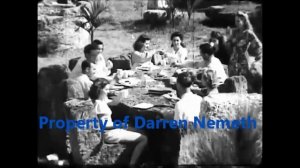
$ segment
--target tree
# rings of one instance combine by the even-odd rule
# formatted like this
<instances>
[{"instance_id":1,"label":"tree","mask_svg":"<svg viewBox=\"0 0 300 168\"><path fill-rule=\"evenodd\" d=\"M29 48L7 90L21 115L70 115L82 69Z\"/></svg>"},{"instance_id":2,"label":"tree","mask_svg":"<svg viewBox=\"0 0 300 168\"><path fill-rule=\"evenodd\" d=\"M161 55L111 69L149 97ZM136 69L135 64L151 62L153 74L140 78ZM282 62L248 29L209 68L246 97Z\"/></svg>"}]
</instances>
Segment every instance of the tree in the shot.
<instances>
[{"instance_id":1,"label":"tree","mask_svg":"<svg viewBox=\"0 0 300 168\"><path fill-rule=\"evenodd\" d=\"M146 7L146 4L144 0L136 0L134 3L134 7L135 11L141 10L141 17L143 17L143 9L145 5Z\"/></svg>"},{"instance_id":2,"label":"tree","mask_svg":"<svg viewBox=\"0 0 300 168\"><path fill-rule=\"evenodd\" d=\"M87 21L87 22L82 25L84 25L83 28L89 32L91 36L91 42L93 41L94 37L94 32L101 24L102 23L100 18L99 17L100 14L108 8L108 0L91 0L89 3L89 5L85 5L81 7L82 15ZM84 26L87 24L89 24L89 26Z\"/></svg>"},{"instance_id":3,"label":"tree","mask_svg":"<svg viewBox=\"0 0 300 168\"><path fill-rule=\"evenodd\" d=\"M175 9L174 0L166 0L167 4L168 4L168 8L164 10L167 10L168 15L171 15L172 26L174 29L175 25L174 21L175 17Z\"/></svg>"},{"instance_id":4,"label":"tree","mask_svg":"<svg viewBox=\"0 0 300 168\"><path fill-rule=\"evenodd\" d=\"M185 0L187 5L187 8L186 8L188 15L188 25L190 21L190 20L196 6L197 6L202 2L204 1L202 0Z\"/></svg>"}]
</instances>

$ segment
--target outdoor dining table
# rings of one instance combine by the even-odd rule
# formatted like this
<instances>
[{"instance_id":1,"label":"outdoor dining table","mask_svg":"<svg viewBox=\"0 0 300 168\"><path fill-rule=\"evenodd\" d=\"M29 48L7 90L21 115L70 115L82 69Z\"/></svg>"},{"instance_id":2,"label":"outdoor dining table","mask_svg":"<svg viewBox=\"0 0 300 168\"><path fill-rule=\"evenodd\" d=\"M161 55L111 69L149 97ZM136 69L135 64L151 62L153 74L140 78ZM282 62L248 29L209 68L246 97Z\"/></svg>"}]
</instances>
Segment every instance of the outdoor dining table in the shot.
<instances>
[{"instance_id":1,"label":"outdoor dining table","mask_svg":"<svg viewBox=\"0 0 300 168\"><path fill-rule=\"evenodd\" d=\"M116 91L116 95L121 95L118 105L111 106L112 109L115 109L116 112L111 117L121 119L127 115L131 118L138 116L142 116L146 119L165 119L167 120L174 119L174 112L176 100L167 99L161 95L157 94L152 94L148 92L149 89L154 88L159 86L163 89L169 89L173 95L176 95L175 84L176 83L170 84L170 79L175 73L178 68L167 66L161 66L157 69L149 71L145 71L135 70L136 72L133 78L140 80L137 74L144 73L142 74L147 75L152 78L149 82L149 79L143 87L142 84L140 84L134 87L128 87L120 91ZM149 103L155 106L147 109L142 109L134 108L134 106L141 103ZM157 74L162 71L168 76L164 78L157 79ZM127 92L127 94L119 94L122 92ZM117 96L113 96L111 98L113 99Z\"/></svg>"},{"instance_id":2,"label":"outdoor dining table","mask_svg":"<svg viewBox=\"0 0 300 168\"><path fill-rule=\"evenodd\" d=\"M159 118L168 119L173 119L175 104L176 102L167 99L160 95L156 95L154 94L148 93L148 89L153 88L159 86L163 86L169 89L173 94L177 94L175 90L171 88L171 86L167 84L168 82L168 78L160 80L153 80L146 82L145 86L138 85L138 86L126 88L120 91L116 91L116 95L117 95L123 92L127 92L127 95L121 94L119 103L115 106L119 107L117 114L113 116L118 116L118 118L122 118L129 114L130 118L138 115L150 119L155 119ZM170 78L174 73L177 68L163 67L161 69L152 71L151 72L147 71L143 71L142 73L149 76L153 78L159 71L163 69L169 73ZM141 103L150 103L154 105L154 107L146 109L142 109L134 108L134 106ZM117 96L113 96L111 98L113 99ZM117 109L113 106L112 107L113 109ZM141 80L138 77L137 80Z\"/></svg>"},{"instance_id":3,"label":"outdoor dining table","mask_svg":"<svg viewBox=\"0 0 300 168\"><path fill-rule=\"evenodd\" d=\"M163 86L168 89L174 94L176 94L176 92L168 83L161 80L154 80L146 82L146 86L137 85L138 86L121 90L116 92L116 94L120 94L122 92L128 92L128 94L122 94L119 103L115 105L110 106L113 112L112 116L113 120L116 119L123 120L125 116L129 116L129 125L133 128L133 121L135 116L141 116L145 118L145 120L157 120L162 119L169 120L174 118L174 110L176 101L169 100L160 95L149 94L148 91L151 88L159 86ZM148 138L148 143L150 151L148 152L147 157L152 160L157 164L161 165L162 164L169 165L176 164L179 155L180 141L180 135L178 130L170 129L167 125L167 128L163 129L142 129L142 131ZM169 67L162 67L156 70L150 71L142 71L144 75L148 75L153 78L162 70L166 71L168 73L168 77L172 76L177 68ZM147 109L142 109L134 108L135 105L140 103L150 103L155 106ZM114 96L111 97L113 100Z\"/></svg>"}]
</instances>

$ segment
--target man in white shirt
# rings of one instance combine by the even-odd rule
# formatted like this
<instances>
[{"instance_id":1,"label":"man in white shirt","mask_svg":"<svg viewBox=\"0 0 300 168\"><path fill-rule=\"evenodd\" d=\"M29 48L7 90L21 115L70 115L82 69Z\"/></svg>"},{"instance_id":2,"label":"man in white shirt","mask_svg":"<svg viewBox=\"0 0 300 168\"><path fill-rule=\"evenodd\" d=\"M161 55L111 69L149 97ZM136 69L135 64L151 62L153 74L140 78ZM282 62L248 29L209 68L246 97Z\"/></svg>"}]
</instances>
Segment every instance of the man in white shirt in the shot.
<instances>
[{"instance_id":1,"label":"man in white shirt","mask_svg":"<svg viewBox=\"0 0 300 168\"><path fill-rule=\"evenodd\" d=\"M85 57L81 57L77 62L75 66L71 72L69 77L73 79L81 75L82 70L81 69L81 65L84 60L86 60L90 63L93 63L95 69L95 73L91 76L90 77L91 80L95 80L97 78L105 78L109 80L110 81L114 78L112 77L108 77L108 73L103 72L102 68L102 63L100 62L98 57L100 53L99 47L97 44L91 43L93 44L88 44L84 49L84 53Z\"/></svg>"},{"instance_id":2,"label":"man in white shirt","mask_svg":"<svg viewBox=\"0 0 300 168\"><path fill-rule=\"evenodd\" d=\"M113 63L109 60L106 61L103 55L104 47L104 45L102 41L98 40L94 40L93 43L97 45L99 50L99 54L96 60L96 62L99 67L99 69L104 76L109 76L111 72L111 68L113 67Z\"/></svg>"},{"instance_id":3,"label":"man in white shirt","mask_svg":"<svg viewBox=\"0 0 300 168\"><path fill-rule=\"evenodd\" d=\"M201 97L197 95L192 93L191 89L191 85L192 85L195 79L195 78L192 72L183 72L178 75L176 86L177 90L177 96L181 99L176 103L175 108L174 120L186 120L193 123L194 121L194 117L199 117L201 107L201 103L202 99Z\"/></svg>"},{"instance_id":4,"label":"man in white shirt","mask_svg":"<svg viewBox=\"0 0 300 168\"><path fill-rule=\"evenodd\" d=\"M87 62L96 64L96 60L99 53L98 46L94 44L89 44L84 47L84 57L81 57L77 62L75 66L71 72L69 77L73 79L81 75L82 73L81 65L84 60L87 60Z\"/></svg>"}]
</instances>

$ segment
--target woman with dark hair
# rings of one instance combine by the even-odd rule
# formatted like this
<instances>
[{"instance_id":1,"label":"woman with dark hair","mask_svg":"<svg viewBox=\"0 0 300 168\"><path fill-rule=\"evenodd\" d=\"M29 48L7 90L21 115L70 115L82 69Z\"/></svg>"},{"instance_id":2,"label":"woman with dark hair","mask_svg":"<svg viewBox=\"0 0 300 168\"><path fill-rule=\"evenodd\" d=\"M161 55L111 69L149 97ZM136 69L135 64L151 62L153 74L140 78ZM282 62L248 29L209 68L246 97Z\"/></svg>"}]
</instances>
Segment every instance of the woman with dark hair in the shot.
<instances>
[{"instance_id":1,"label":"woman with dark hair","mask_svg":"<svg viewBox=\"0 0 300 168\"><path fill-rule=\"evenodd\" d=\"M153 54L154 56L154 51L153 51L149 49L150 43L150 37L144 34L143 34L139 36L133 45L134 51L132 54L132 59L131 57L133 67L136 67L141 65L145 63L153 64L151 62L151 61Z\"/></svg>"},{"instance_id":2,"label":"woman with dark hair","mask_svg":"<svg viewBox=\"0 0 300 168\"><path fill-rule=\"evenodd\" d=\"M215 57L219 59L220 60L222 64L228 65L230 56L226 48L225 40L223 35L220 32L216 31L212 31L210 35L210 43L213 43L215 48Z\"/></svg>"},{"instance_id":3,"label":"woman with dark hair","mask_svg":"<svg viewBox=\"0 0 300 168\"><path fill-rule=\"evenodd\" d=\"M125 143L123 144L132 143L136 143L136 145L133 151L133 153L130 160L130 165L132 166L136 165L137 162L144 149L147 145L147 137L139 133L125 130L126 129L114 129L113 127L113 123L111 118L112 112L110 108L108 107L107 103L108 101L107 94L109 90L109 81L103 78L99 78L94 81L94 82L90 89L89 94L90 97L94 105L94 111L100 119L104 121L105 121L106 119L107 123L104 134L104 141L108 143Z\"/></svg>"},{"instance_id":4,"label":"woman with dark hair","mask_svg":"<svg viewBox=\"0 0 300 168\"><path fill-rule=\"evenodd\" d=\"M249 68L254 61L253 59L252 61L250 56L255 57L255 61L262 61L262 44L255 34L254 32L248 16L247 14L240 11L236 14L235 20L236 28L231 31L227 31L227 34L229 37L227 41L227 46L231 53L231 54L228 66L229 76L241 75L246 76L247 76L249 72Z\"/></svg>"},{"instance_id":5,"label":"woman with dark hair","mask_svg":"<svg viewBox=\"0 0 300 168\"><path fill-rule=\"evenodd\" d=\"M186 48L185 44L183 42L183 34L179 32L175 32L171 34L171 38L172 44L171 43L172 51L166 56L168 56L170 61L169 62L174 64L177 65L184 64L186 62L188 55L188 50Z\"/></svg>"},{"instance_id":6,"label":"woman with dark hair","mask_svg":"<svg viewBox=\"0 0 300 168\"><path fill-rule=\"evenodd\" d=\"M204 68L209 68L215 71L216 71L216 77L218 78L219 84L222 84L225 80L227 77L227 76L225 72L224 67L220 61L219 59L214 56L215 50L214 46L212 44L208 43L203 43L205 44L200 45L199 50L200 48L200 53L203 58L203 60L200 64L200 70L202 70Z\"/></svg>"}]
</instances>

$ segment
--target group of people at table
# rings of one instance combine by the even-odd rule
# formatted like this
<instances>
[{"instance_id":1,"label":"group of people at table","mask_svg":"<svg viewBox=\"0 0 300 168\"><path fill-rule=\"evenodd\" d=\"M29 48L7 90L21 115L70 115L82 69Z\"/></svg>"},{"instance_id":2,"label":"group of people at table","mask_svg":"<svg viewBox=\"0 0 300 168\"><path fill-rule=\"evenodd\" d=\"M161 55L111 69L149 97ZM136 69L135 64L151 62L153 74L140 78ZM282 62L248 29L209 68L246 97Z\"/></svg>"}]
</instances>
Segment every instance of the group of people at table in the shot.
<instances>
[{"instance_id":1,"label":"group of people at table","mask_svg":"<svg viewBox=\"0 0 300 168\"><path fill-rule=\"evenodd\" d=\"M203 60L200 64L201 75L201 84L208 89L208 96L218 93L217 87L225 81L228 77L239 75L247 76L256 64L262 64L262 44L255 34L251 25L247 14L242 12L238 12L235 18L236 28L225 31L227 36L220 35L221 33L213 31L210 38L209 42L200 45L199 48ZM147 137L140 133L123 129L114 129L111 117L112 112L108 105L110 101L107 95L109 92L110 83L116 78L116 74L110 74L114 63L105 60L103 55L104 45L100 40L95 40L92 44L87 45L84 49L85 57L80 58L70 74L70 78L77 80L81 84L84 94L84 98L90 98L94 105L94 112L103 120L107 120L108 122L104 136L104 140L109 143L128 143L135 142L136 144L130 161L130 165L135 165L142 152L147 145ZM180 68L184 68L188 59L188 51L183 41L183 35L179 32L175 32L171 35L172 47L171 52L166 52L150 50L150 37L144 34L139 37L133 45L134 51L131 55L132 66L133 68L148 64L153 64L153 59L156 64L164 66L167 64ZM188 71L184 71L177 76L176 88L177 96L181 99L176 103L174 117L175 120L187 120L193 122L195 116L199 116L202 97L193 93L191 87L196 78L192 72ZM223 64L228 65L228 74L226 74ZM161 58L156 58L158 52ZM250 55L254 58L252 61Z\"/></svg>"}]
</instances>

